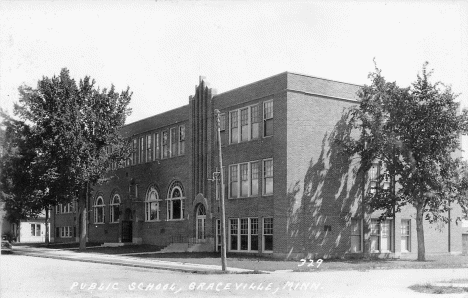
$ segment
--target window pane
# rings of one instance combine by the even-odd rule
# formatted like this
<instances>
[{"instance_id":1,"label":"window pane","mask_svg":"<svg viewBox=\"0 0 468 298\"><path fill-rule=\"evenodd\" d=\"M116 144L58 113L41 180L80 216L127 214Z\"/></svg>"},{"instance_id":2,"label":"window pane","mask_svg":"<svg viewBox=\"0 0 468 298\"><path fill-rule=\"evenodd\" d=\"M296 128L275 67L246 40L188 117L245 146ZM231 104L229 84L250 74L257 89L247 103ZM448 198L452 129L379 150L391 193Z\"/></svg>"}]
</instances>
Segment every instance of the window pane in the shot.
<instances>
[{"instance_id":1,"label":"window pane","mask_svg":"<svg viewBox=\"0 0 468 298\"><path fill-rule=\"evenodd\" d=\"M231 136L231 143L237 143L238 141L238 112L236 111L230 113L230 118Z\"/></svg>"},{"instance_id":2,"label":"window pane","mask_svg":"<svg viewBox=\"0 0 468 298\"><path fill-rule=\"evenodd\" d=\"M31 236L35 236L35 224L31 224Z\"/></svg>"},{"instance_id":3,"label":"window pane","mask_svg":"<svg viewBox=\"0 0 468 298\"><path fill-rule=\"evenodd\" d=\"M113 217L114 222L117 222L119 219L119 205L114 205L113 208L114 219Z\"/></svg>"},{"instance_id":4,"label":"window pane","mask_svg":"<svg viewBox=\"0 0 468 298\"><path fill-rule=\"evenodd\" d=\"M265 235L264 238L264 243L265 251L273 251L273 236L271 235Z\"/></svg>"},{"instance_id":5,"label":"window pane","mask_svg":"<svg viewBox=\"0 0 468 298\"><path fill-rule=\"evenodd\" d=\"M160 153L160 136L158 132L156 135L155 133L155 159L160 159L161 154Z\"/></svg>"},{"instance_id":6,"label":"window pane","mask_svg":"<svg viewBox=\"0 0 468 298\"><path fill-rule=\"evenodd\" d=\"M246 218L242 219L240 219L241 223L240 223L241 245L241 250L248 250L248 219Z\"/></svg>"},{"instance_id":7,"label":"window pane","mask_svg":"<svg viewBox=\"0 0 468 298\"><path fill-rule=\"evenodd\" d=\"M162 142L163 158L167 158L169 155L168 156L169 150L168 137L168 133L166 130L162 135Z\"/></svg>"},{"instance_id":8,"label":"window pane","mask_svg":"<svg viewBox=\"0 0 468 298\"><path fill-rule=\"evenodd\" d=\"M257 196L258 194L258 190L259 184L258 186L259 172L259 164L258 162L255 162L251 163L251 195L253 196Z\"/></svg>"},{"instance_id":9,"label":"window pane","mask_svg":"<svg viewBox=\"0 0 468 298\"><path fill-rule=\"evenodd\" d=\"M237 238L238 230L238 223L237 219L231 219L230 222L230 249L233 250L237 250L238 248L238 236Z\"/></svg>"},{"instance_id":10,"label":"window pane","mask_svg":"<svg viewBox=\"0 0 468 298\"><path fill-rule=\"evenodd\" d=\"M42 225L38 224L36 226L36 236L40 236L41 234L41 226Z\"/></svg>"},{"instance_id":11,"label":"window pane","mask_svg":"<svg viewBox=\"0 0 468 298\"><path fill-rule=\"evenodd\" d=\"M179 129L179 155L184 155L185 153L185 126L180 126Z\"/></svg>"},{"instance_id":12,"label":"window pane","mask_svg":"<svg viewBox=\"0 0 468 298\"><path fill-rule=\"evenodd\" d=\"M259 121L260 123L259 114L259 106L257 105L251 107L251 138L253 139L257 139L259 136Z\"/></svg>"},{"instance_id":13,"label":"window pane","mask_svg":"<svg viewBox=\"0 0 468 298\"><path fill-rule=\"evenodd\" d=\"M273 218L264 218L263 221L263 240L264 250L267 251L273 251Z\"/></svg>"},{"instance_id":14,"label":"window pane","mask_svg":"<svg viewBox=\"0 0 468 298\"><path fill-rule=\"evenodd\" d=\"M263 166L264 164L264 169L263 174L264 172L263 194L267 195L273 193L273 160L265 160Z\"/></svg>"},{"instance_id":15,"label":"window pane","mask_svg":"<svg viewBox=\"0 0 468 298\"><path fill-rule=\"evenodd\" d=\"M250 250L258 250L258 219L256 218L251 218L250 221L250 233L251 237L250 242Z\"/></svg>"},{"instance_id":16,"label":"window pane","mask_svg":"<svg viewBox=\"0 0 468 298\"><path fill-rule=\"evenodd\" d=\"M238 196L238 184L237 169L237 165L232 165L234 166L230 166L230 197L235 198Z\"/></svg>"},{"instance_id":17,"label":"window pane","mask_svg":"<svg viewBox=\"0 0 468 298\"><path fill-rule=\"evenodd\" d=\"M269 101L271 102L265 102L264 105L264 136L269 136L273 135L273 101Z\"/></svg>"},{"instance_id":18,"label":"window pane","mask_svg":"<svg viewBox=\"0 0 468 298\"><path fill-rule=\"evenodd\" d=\"M140 150L139 159L139 163L143 163L144 161L145 146L144 145L144 139L142 136L140 139Z\"/></svg>"},{"instance_id":19,"label":"window pane","mask_svg":"<svg viewBox=\"0 0 468 298\"><path fill-rule=\"evenodd\" d=\"M352 235L351 238L351 252L361 252L361 238L360 236L356 236Z\"/></svg>"},{"instance_id":20,"label":"window pane","mask_svg":"<svg viewBox=\"0 0 468 298\"><path fill-rule=\"evenodd\" d=\"M226 123L225 114L221 114L220 117L220 131L224 131L226 128Z\"/></svg>"},{"instance_id":21,"label":"window pane","mask_svg":"<svg viewBox=\"0 0 468 298\"><path fill-rule=\"evenodd\" d=\"M248 110L247 108L241 110L241 141L248 141L248 137L249 129L248 125L249 123Z\"/></svg>"},{"instance_id":22,"label":"window pane","mask_svg":"<svg viewBox=\"0 0 468 298\"><path fill-rule=\"evenodd\" d=\"M248 164L242 164L240 165L241 183L241 187L240 192L241 190L241 196L248 196L249 181L248 180Z\"/></svg>"},{"instance_id":23,"label":"window pane","mask_svg":"<svg viewBox=\"0 0 468 298\"><path fill-rule=\"evenodd\" d=\"M173 219L181 219L181 200L174 200L172 201L173 211Z\"/></svg>"},{"instance_id":24,"label":"window pane","mask_svg":"<svg viewBox=\"0 0 468 298\"><path fill-rule=\"evenodd\" d=\"M171 153L171 157L177 156L177 144L178 140L177 136L177 132L176 128L171 128L170 132L171 134L170 139L171 137L171 150L170 148Z\"/></svg>"},{"instance_id":25,"label":"window pane","mask_svg":"<svg viewBox=\"0 0 468 298\"><path fill-rule=\"evenodd\" d=\"M147 151L146 158L146 162L152 161L152 135L147 135L146 138L146 145Z\"/></svg>"}]
</instances>

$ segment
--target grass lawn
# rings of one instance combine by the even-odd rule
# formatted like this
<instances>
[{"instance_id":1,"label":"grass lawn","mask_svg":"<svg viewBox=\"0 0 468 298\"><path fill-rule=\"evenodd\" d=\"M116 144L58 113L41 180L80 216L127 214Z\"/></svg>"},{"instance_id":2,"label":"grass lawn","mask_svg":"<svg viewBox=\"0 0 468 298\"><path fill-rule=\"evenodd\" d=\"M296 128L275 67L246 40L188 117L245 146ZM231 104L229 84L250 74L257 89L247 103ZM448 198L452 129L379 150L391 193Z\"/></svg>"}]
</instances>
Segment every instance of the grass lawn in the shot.
<instances>
[{"instance_id":1,"label":"grass lawn","mask_svg":"<svg viewBox=\"0 0 468 298\"><path fill-rule=\"evenodd\" d=\"M464 287L452 286L451 284L455 285L456 284L463 284L468 285L468 279L453 279L455 280L443 281L442 280L441 284L445 284L443 286L429 283L423 284L421 285L419 284L408 287L417 292L429 294L445 294L464 293L468 292L468 286Z\"/></svg>"}]
</instances>

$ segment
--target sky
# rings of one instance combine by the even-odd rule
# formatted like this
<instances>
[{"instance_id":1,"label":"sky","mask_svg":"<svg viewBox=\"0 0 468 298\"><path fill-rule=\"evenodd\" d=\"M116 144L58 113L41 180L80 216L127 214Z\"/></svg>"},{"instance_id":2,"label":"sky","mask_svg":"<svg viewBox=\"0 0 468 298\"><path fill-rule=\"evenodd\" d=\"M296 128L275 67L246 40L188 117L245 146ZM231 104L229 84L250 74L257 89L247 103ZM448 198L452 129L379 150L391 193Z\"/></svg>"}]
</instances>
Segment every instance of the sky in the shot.
<instances>
[{"instance_id":1,"label":"sky","mask_svg":"<svg viewBox=\"0 0 468 298\"><path fill-rule=\"evenodd\" d=\"M18 87L24 84L34 87L43 76L52 77L66 66L75 80L88 76L92 77L102 89L114 84L118 91L129 87L133 94L131 105L133 113L126 119L129 123L188 104L189 96L193 95L200 76L204 76L211 86L220 93L287 71L358 84L369 84L367 76L374 68L374 59L388 81L395 81L401 86L410 86L426 60L434 71L433 79L451 85L463 107L468 107L468 1L242 1L0 1L0 106L11 112L13 103L18 101ZM462 144L468 145L466 138Z\"/></svg>"}]
</instances>

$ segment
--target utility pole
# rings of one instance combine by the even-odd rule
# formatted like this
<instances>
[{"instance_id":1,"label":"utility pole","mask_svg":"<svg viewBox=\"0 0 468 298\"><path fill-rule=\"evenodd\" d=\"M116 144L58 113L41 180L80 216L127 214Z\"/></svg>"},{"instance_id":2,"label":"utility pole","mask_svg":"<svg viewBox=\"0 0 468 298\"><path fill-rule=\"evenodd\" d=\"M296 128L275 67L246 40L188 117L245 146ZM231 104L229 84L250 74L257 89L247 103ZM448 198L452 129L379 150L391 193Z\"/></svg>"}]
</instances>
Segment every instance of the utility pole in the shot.
<instances>
[{"instance_id":1,"label":"utility pole","mask_svg":"<svg viewBox=\"0 0 468 298\"><path fill-rule=\"evenodd\" d=\"M225 191L223 167L222 158L221 139L220 124L220 111L216 109L215 111L217 122L217 133L218 143L219 159L219 163L221 186L221 193L220 197L221 207L221 261L222 271L227 271L226 248L226 234L225 211Z\"/></svg>"}]
</instances>

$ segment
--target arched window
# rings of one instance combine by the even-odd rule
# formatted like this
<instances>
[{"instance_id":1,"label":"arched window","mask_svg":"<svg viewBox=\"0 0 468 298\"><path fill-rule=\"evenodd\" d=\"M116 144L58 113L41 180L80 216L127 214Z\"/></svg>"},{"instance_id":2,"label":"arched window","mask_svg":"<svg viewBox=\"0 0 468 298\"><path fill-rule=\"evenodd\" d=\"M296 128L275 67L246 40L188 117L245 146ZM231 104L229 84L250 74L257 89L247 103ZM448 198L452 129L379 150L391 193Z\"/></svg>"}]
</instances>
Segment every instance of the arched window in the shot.
<instances>
[{"instance_id":1,"label":"arched window","mask_svg":"<svg viewBox=\"0 0 468 298\"><path fill-rule=\"evenodd\" d=\"M110 211L110 222L115 223L119 222L120 208L120 204L121 202L120 197L118 194L114 194L114 196L113 196L109 207Z\"/></svg>"},{"instance_id":2,"label":"arched window","mask_svg":"<svg viewBox=\"0 0 468 298\"><path fill-rule=\"evenodd\" d=\"M173 183L169 189L167 200L167 220L180 220L184 219L184 213L185 209L184 206L185 196L182 184L177 181Z\"/></svg>"},{"instance_id":3,"label":"arched window","mask_svg":"<svg viewBox=\"0 0 468 298\"><path fill-rule=\"evenodd\" d=\"M145 221L158 221L160 218L160 204L159 206L160 201L158 193L155 187L151 186L148 190L146 195L145 206Z\"/></svg>"},{"instance_id":4,"label":"arched window","mask_svg":"<svg viewBox=\"0 0 468 298\"><path fill-rule=\"evenodd\" d=\"M102 196L98 196L95 201L95 203L93 207L94 209L94 223L104 223L105 219L104 208L105 208L104 201Z\"/></svg>"}]
</instances>

